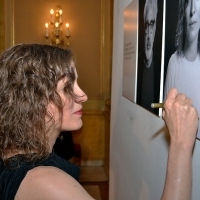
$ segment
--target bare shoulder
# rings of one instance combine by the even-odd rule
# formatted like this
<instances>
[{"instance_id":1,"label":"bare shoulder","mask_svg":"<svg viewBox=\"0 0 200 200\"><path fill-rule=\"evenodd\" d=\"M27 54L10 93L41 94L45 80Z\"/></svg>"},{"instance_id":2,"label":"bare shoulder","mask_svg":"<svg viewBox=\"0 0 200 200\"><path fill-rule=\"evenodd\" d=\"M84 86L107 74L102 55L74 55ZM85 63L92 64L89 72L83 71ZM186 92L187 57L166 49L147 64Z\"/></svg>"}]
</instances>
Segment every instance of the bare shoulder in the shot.
<instances>
[{"instance_id":1,"label":"bare shoulder","mask_svg":"<svg viewBox=\"0 0 200 200\"><path fill-rule=\"evenodd\" d=\"M49 166L41 166L33 169L28 172L21 184L15 197L15 200L27 200L25 199L33 200L37 199L37 200L41 199L56 200L91 200L93 199L76 180L72 177L63 171L55 167Z\"/></svg>"}]
</instances>

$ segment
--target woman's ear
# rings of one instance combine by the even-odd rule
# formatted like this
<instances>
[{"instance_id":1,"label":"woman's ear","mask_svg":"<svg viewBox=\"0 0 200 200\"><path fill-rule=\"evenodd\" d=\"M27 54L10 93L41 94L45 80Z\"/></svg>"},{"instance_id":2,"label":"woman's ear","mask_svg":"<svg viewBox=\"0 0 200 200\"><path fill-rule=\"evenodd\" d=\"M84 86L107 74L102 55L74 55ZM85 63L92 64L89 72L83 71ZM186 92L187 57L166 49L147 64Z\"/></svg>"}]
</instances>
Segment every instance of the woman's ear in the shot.
<instances>
[{"instance_id":1,"label":"woman's ear","mask_svg":"<svg viewBox=\"0 0 200 200\"><path fill-rule=\"evenodd\" d=\"M51 123L52 119L53 121L57 120L55 119L56 107L53 103L48 103L47 107L46 108L46 113L45 120L46 124L47 124Z\"/></svg>"},{"instance_id":2,"label":"woman's ear","mask_svg":"<svg viewBox=\"0 0 200 200\"><path fill-rule=\"evenodd\" d=\"M62 117L62 114L54 103L50 102L49 102L46 109L46 119L45 117L46 123L51 121L53 120L55 122L59 121Z\"/></svg>"}]
</instances>

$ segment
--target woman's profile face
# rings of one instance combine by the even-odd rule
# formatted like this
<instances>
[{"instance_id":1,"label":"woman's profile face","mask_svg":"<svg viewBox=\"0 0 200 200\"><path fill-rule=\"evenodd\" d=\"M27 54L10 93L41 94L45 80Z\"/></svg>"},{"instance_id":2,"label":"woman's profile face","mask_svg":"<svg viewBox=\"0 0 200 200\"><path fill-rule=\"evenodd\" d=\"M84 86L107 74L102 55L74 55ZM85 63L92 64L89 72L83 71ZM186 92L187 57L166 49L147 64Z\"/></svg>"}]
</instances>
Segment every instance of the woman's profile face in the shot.
<instances>
[{"instance_id":1,"label":"woman's profile face","mask_svg":"<svg viewBox=\"0 0 200 200\"><path fill-rule=\"evenodd\" d=\"M73 89L74 94L78 96L75 101L69 97L69 95L65 93L65 88L67 84L67 77L65 77L59 81L58 80L57 88L56 92L60 95L63 105L63 113L61 116L58 110L54 105L50 104L48 107L49 112L52 114L55 121L55 126L54 128L59 130L60 131L68 131L77 130L81 128L83 123L82 120L82 103L86 101L87 101L87 96L78 85L77 80L78 76L75 67L74 68L76 78L74 82Z\"/></svg>"},{"instance_id":2,"label":"woman's profile face","mask_svg":"<svg viewBox=\"0 0 200 200\"><path fill-rule=\"evenodd\" d=\"M82 122L82 103L86 101L87 101L87 96L82 90L79 86L77 81L78 77L76 70L76 68L74 67L76 78L74 82L74 88L73 92L78 96L75 101L71 100L70 102L69 98L64 91L64 87L66 86L67 79L66 77L58 82L57 91L61 98L64 106L63 109L63 114L61 124L61 129L62 131L67 130L76 130L81 128L83 123Z\"/></svg>"},{"instance_id":3,"label":"woman's profile face","mask_svg":"<svg viewBox=\"0 0 200 200\"><path fill-rule=\"evenodd\" d=\"M185 21L186 39L190 42L198 41L198 36L200 28L200 0L188 0L187 6L185 10Z\"/></svg>"}]
</instances>

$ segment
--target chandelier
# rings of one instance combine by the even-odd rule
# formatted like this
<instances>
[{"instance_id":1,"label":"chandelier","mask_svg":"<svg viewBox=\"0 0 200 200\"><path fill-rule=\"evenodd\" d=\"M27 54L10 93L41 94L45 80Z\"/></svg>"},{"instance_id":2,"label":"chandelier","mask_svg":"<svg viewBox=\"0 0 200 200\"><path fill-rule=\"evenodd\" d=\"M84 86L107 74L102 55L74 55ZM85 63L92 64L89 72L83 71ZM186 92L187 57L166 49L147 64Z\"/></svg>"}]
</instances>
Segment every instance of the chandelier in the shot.
<instances>
[{"instance_id":1,"label":"chandelier","mask_svg":"<svg viewBox=\"0 0 200 200\"><path fill-rule=\"evenodd\" d=\"M50 38L50 45L62 46L65 45L69 46L69 42L66 43L63 36L64 34L65 36L68 40L70 36L69 27L69 23L64 24L66 25L65 30L63 30L63 22L62 18L63 12L60 6L58 6L55 12L52 8L50 11L50 22L45 24L45 35L46 39ZM51 34L48 33L50 32Z\"/></svg>"}]
</instances>

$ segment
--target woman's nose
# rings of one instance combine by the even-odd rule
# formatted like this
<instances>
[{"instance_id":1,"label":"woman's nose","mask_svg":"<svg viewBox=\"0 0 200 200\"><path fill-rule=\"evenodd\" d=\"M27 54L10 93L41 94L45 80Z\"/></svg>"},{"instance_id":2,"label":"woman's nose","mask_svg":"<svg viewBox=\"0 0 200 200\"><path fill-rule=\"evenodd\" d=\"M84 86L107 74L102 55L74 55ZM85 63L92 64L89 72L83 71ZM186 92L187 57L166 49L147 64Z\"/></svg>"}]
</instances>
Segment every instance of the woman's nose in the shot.
<instances>
[{"instance_id":1,"label":"woman's nose","mask_svg":"<svg viewBox=\"0 0 200 200\"><path fill-rule=\"evenodd\" d=\"M88 98L85 92L84 92L80 87L78 92L77 93L77 97L78 95L76 102L77 100L77 104L78 103L84 102L88 100Z\"/></svg>"},{"instance_id":2,"label":"woman's nose","mask_svg":"<svg viewBox=\"0 0 200 200\"><path fill-rule=\"evenodd\" d=\"M194 14L195 12L195 5L193 4L195 4L194 0L191 0L190 14L191 18Z\"/></svg>"},{"instance_id":3,"label":"woman's nose","mask_svg":"<svg viewBox=\"0 0 200 200\"><path fill-rule=\"evenodd\" d=\"M83 92L82 101L83 102L87 101L88 100L88 96Z\"/></svg>"}]
</instances>

